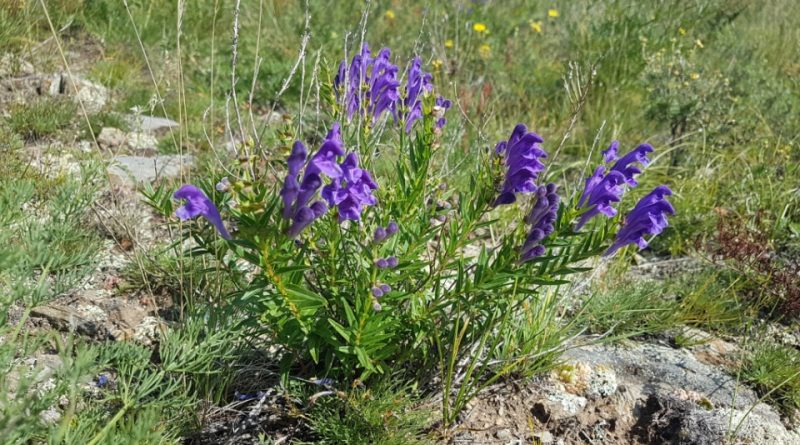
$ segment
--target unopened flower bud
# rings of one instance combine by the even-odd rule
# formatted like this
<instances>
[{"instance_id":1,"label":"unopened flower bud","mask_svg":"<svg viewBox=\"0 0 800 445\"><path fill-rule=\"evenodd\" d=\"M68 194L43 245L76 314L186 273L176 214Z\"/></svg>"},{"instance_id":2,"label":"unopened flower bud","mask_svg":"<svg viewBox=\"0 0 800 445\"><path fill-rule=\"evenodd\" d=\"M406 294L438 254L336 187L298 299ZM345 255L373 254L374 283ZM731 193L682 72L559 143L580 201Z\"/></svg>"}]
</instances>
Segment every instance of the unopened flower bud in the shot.
<instances>
[{"instance_id":1,"label":"unopened flower bud","mask_svg":"<svg viewBox=\"0 0 800 445\"><path fill-rule=\"evenodd\" d=\"M399 262L396 256L391 256L386 259L386 260L388 267L393 268L397 266Z\"/></svg>"},{"instance_id":2,"label":"unopened flower bud","mask_svg":"<svg viewBox=\"0 0 800 445\"><path fill-rule=\"evenodd\" d=\"M381 305L378 301L374 301L372 306L374 311L376 312L380 312L382 310L382 306Z\"/></svg>"},{"instance_id":3,"label":"unopened flower bud","mask_svg":"<svg viewBox=\"0 0 800 445\"><path fill-rule=\"evenodd\" d=\"M391 221L387 226L385 230L388 237L394 234L399 230L399 226L398 225L395 221Z\"/></svg>"},{"instance_id":4,"label":"unopened flower bud","mask_svg":"<svg viewBox=\"0 0 800 445\"><path fill-rule=\"evenodd\" d=\"M379 286L382 291L384 295L388 293L392 290L391 286L387 284L382 284Z\"/></svg>"},{"instance_id":5,"label":"unopened flower bud","mask_svg":"<svg viewBox=\"0 0 800 445\"><path fill-rule=\"evenodd\" d=\"M388 234L386 229L382 228L383 227L379 227L374 231L373 242L375 243L379 243L386 239Z\"/></svg>"},{"instance_id":6,"label":"unopened flower bud","mask_svg":"<svg viewBox=\"0 0 800 445\"><path fill-rule=\"evenodd\" d=\"M384 293L382 289L379 287L373 287L371 290L372 295L376 298L378 298L382 297Z\"/></svg>"}]
</instances>

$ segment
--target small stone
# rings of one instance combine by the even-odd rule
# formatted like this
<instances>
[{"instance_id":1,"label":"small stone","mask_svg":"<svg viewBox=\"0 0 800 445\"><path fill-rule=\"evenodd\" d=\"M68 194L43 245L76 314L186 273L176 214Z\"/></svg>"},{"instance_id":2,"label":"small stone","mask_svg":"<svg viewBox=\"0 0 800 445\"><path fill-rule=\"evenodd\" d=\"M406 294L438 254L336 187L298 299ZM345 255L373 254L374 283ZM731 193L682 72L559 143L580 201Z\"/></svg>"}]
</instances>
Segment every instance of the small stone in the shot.
<instances>
[{"instance_id":1,"label":"small stone","mask_svg":"<svg viewBox=\"0 0 800 445\"><path fill-rule=\"evenodd\" d=\"M97 141L101 148L111 150L121 147L126 143L126 136L123 131L112 127L103 127L97 137Z\"/></svg>"},{"instance_id":2,"label":"small stone","mask_svg":"<svg viewBox=\"0 0 800 445\"><path fill-rule=\"evenodd\" d=\"M495 437L500 440L510 440L514 439L514 437L509 429L500 429L495 433Z\"/></svg>"},{"instance_id":3,"label":"small stone","mask_svg":"<svg viewBox=\"0 0 800 445\"><path fill-rule=\"evenodd\" d=\"M150 134L137 132L131 132L126 135L126 142L128 147L135 152L139 152L140 154L151 155L155 155L157 152L158 140Z\"/></svg>"}]
</instances>

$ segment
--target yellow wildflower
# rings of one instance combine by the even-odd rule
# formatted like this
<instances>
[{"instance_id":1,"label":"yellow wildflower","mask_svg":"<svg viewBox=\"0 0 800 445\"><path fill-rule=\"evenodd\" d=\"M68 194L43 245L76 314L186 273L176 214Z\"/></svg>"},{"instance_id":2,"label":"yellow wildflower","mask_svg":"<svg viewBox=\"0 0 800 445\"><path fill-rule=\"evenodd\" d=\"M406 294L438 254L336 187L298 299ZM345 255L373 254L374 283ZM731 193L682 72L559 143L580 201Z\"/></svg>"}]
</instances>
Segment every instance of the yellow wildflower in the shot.
<instances>
[{"instance_id":1,"label":"yellow wildflower","mask_svg":"<svg viewBox=\"0 0 800 445\"><path fill-rule=\"evenodd\" d=\"M560 14L558 10L556 9L549 9L548 12L548 16L551 18L556 18L560 16Z\"/></svg>"},{"instance_id":2,"label":"yellow wildflower","mask_svg":"<svg viewBox=\"0 0 800 445\"><path fill-rule=\"evenodd\" d=\"M683 27L679 27L678 30L678 31L681 36L685 36L687 32Z\"/></svg>"},{"instance_id":3,"label":"yellow wildflower","mask_svg":"<svg viewBox=\"0 0 800 445\"><path fill-rule=\"evenodd\" d=\"M434 59L431 63L432 66L435 71L439 71L441 68L443 64L443 61L440 59Z\"/></svg>"},{"instance_id":4,"label":"yellow wildflower","mask_svg":"<svg viewBox=\"0 0 800 445\"><path fill-rule=\"evenodd\" d=\"M491 55L491 47L487 44L483 44L479 47L478 51L480 56L485 59L485 58L489 58Z\"/></svg>"},{"instance_id":5,"label":"yellow wildflower","mask_svg":"<svg viewBox=\"0 0 800 445\"><path fill-rule=\"evenodd\" d=\"M531 28L531 30L537 33L541 33L542 31L542 22L540 21L529 21L529 24Z\"/></svg>"},{"instance_id":6,"label":"yellow wildflower","mask_svg":"<svg viewBox=\"0 0 800 445\"><path fill-rule=\"evenodd\" d=\"M393 10L390 9L385 12L384 17L388 20L394 20L396 16Z\"/></svg>"},{"instance_id":7,"label":"yellow wildflower","mask_svg":"<svg viewBox=\"0 0 800 445\"><path fill-rule=\"evenodd\" d=\"M696 46L702 49L704 46L701 40L699 39L698 38L695 42Z\"/></svg>"},{"instance_id":8,"label":"yellow wildflower","mask_svg":"<svg viewBox=\"0 0 800 445\"><path fill-rule=\"evenodd\" d=\"M447 48L449 49L454 47L454 41L451 39L447 39L444 43L445 48Z\"/></svg>"},{"instance_id":9,"label":"yellow wildflower","mask_svg":"<svg viewBox=\"0 0 800 445\"><path fill-rule=\"evenodd\" d=\"M481 33L487 31L487 26L483 23L478 22L473 25L473 30L476 32Z\"/></svg>"},{"instance_id":10,"label":"yellow wildflower","mask_svg":"<svg viewBox=\"0 0 800 445\"><path fill-rule=\"evenodd\" d=\"M700 77L699 73L693 72L690 75L691 80L698 80Z\"/></svg>"}]
</instances>

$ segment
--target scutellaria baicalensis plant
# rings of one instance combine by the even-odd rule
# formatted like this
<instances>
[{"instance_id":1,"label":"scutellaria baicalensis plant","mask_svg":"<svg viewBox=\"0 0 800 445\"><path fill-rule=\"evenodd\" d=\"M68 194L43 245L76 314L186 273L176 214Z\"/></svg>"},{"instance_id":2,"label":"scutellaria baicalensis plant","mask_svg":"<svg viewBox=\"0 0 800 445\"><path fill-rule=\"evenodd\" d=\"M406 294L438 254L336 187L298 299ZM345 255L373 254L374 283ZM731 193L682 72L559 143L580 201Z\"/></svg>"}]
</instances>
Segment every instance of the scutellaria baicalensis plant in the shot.
<instances>
[{"instance_id":1,"label":"scutellaria baicalensis plant","mask_svg":"<svg viewBox=\"0 0 800 445\"><path fill-rule=\"evenodd\" d=\"M441 371L444 421L448 424L482 387L532 362L524 358L499 356L508 337L497 332L517 333L515 326L526 321L526 308L546 301L546 311L557 311L558 293L573 274L589 270L592 261L632 243L645 247L644 237L658 235L666 226L666 216L675 212L666 201L667 187L656 188L621 221L616 212L626 188L633 187L652 147L645 144L618 159L616 142L603 152L604 162L573 196L559 196L567 187L546 174L544 139L521 123L492 152L474 151L475 162L450 177L438 151L450 149L440 130L449 101L436 94L433 78L423 70L421 58L413 57L401 85L387 48L373 59L366 44L348 63L342 62L332 86L331 115L342 117L341 126L332 119L328 132L300 127L275 131L275 139L304 130L301 140L319 140L319 149L311 155L303 142L288 139L283 143L289 157L272 161L258 176L257 164L247 164L219 184L218 191L225 195L225 214L235 220L236 240L214 244L201 233L190 233L200 247L192 252L208 252L245 283L222 300L248 318L253 339L264 339L281 360L283 376L300 369L341 382L401 370L421 379ZM188 193L183 188L175 196L190 201L180 215L203 215L228 238L219 214L204 194ZM369 127L384 114L397 123L397 130L375 135Z\"/></svg>"}]
</instances>

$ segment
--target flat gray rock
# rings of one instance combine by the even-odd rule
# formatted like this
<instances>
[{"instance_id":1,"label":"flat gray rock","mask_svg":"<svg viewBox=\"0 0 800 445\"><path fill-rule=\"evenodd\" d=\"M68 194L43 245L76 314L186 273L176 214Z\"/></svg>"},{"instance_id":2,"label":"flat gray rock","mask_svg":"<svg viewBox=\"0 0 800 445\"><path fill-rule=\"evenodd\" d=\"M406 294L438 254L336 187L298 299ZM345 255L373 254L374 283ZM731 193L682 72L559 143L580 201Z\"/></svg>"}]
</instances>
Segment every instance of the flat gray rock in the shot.
<instances>
[{"instance_id":1,"label":"flat gray rock","mask_svg":"<svg viewBox=\"0 0 800 445\"><path fill-rule=\"evenodd\" d=\"M112 164L108 167L109 179L113 185L122 186L133 186L144 183L152 183L161 179L175 178L180 176L181 170L190 168L194 162L194 157L190 155L163 155L154 157L134 156L117 156L112 159Z\"/></svg>"},{"instance_id":2,"label":"flat gray rock","mask_svg":"<svg viewBox=\"0 0 800 445\"><path fill-rule=\"evenodd\" d=\"M130 115L128 118L131 129L133 131L160 136L167 134L170 130L174 130L180 127L179 123L167 118L158 117L143 115Z\"/></svg>"}]
</instances>

